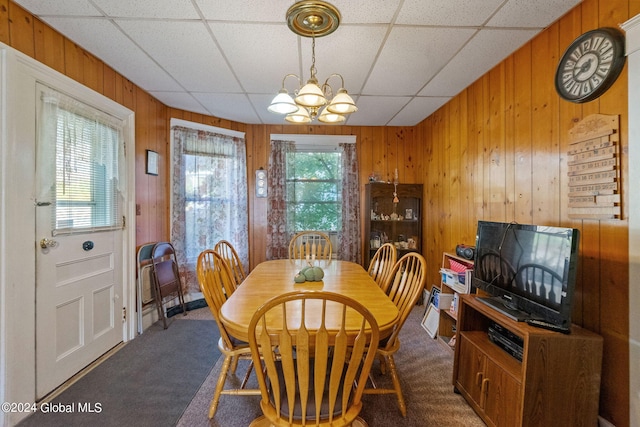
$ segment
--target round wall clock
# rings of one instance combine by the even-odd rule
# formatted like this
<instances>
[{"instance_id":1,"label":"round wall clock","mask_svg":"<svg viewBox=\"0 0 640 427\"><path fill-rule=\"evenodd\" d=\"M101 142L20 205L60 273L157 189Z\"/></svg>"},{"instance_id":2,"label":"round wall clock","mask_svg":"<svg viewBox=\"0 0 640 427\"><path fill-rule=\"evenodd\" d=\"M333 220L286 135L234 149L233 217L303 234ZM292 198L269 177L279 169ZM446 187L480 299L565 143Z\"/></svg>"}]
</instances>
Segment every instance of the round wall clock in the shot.
<instances>
[{"instance_id":1,"label":"round wall clock","mask_svg":"<svg viewBox=\"0 0 640 427\"><path fill-rule=\"evenodd\" d=\"M575 39L565 52L560 60L556 71L555 86L558 93L563 99L577 103L584 103L595 99L602 95L614 82L622 70L626 58L624 52L625 47L624 36L621 32L613 28L599 28L585 33Z\"/></svg>"}]
</instances>

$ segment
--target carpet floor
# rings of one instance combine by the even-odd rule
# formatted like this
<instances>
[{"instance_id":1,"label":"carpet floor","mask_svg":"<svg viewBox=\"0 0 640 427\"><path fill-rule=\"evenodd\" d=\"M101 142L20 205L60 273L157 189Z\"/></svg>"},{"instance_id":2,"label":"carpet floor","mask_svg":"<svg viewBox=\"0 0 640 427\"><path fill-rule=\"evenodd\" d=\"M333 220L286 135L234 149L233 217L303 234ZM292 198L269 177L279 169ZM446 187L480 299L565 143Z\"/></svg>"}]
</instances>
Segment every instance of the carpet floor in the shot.
<instances>
[{"instance_id":1,"label":"carpet floor","mask_svg":"<svg viewBox=\"0 0 640 427\"><path fill-rule=\"evenodd\" d=\"M133 426L174 427L186 408L192 400L211 371L214 364L220 355L217 345L219 334L214 320L199 320L203 317L194 312L210 311L206 308L189 312L188 316L177 315L167 330L163 330L161 323L154 324L146 331L89 372L47 404L48 408L61 408L63 412L37 412L19 423L18 427Z\"/></svg>"},{"instance_id":2,"label":"carpet floor","mask_svg":"<svg viewBox=\"0 0 640 427\"><path fill-rule=\"evenodd\" d=\"M401 332L401 347L395 358L407 409L407 417L402 417L398 408L395 395L364 395L361 415L371 427L424 427L428 426L441 427L484 427L485 425L461 396L453 391L452 379L453 363L453 352L429 336L420 324L424 311L424 306L416 306L407 320ZM178 427L247 427L252 420L261 415L259 404L260 396L242 396L222 395L216 415L212 420L207 420L208 410L222 362L221 357L178 422ZM231 376L226 387L237 387L245 373L248 362L240 362L236 376ZM379 386L392 387L389 375L381 375L377 361L373 368L374 379ZM255 387L257 382L253 374L247 387Z\"/></svg>"},{"instance_id":3,"label":"carpet floor","mask_svg":"<svg viewBox=\"0 0 640 427\"><path fill-rule=\"evenodd\" d=\"M18 427L134 426L174 427L244 427L261 414L258 396L242 396L222 395L216 416L210 421L206 416L223 360L217 348L218 330L207 307L188 312L188 316L174 316L175 320L166 331L157 323L57 396L52 402L64 404L77 403L73 413L37 413L22 421ZM453 353L428 335L420 325L424 311L424 306L416 306L401 331L401 347L395 358L407 408L407 417L400 416L395 395L364 395L361 415L371 427L401 426L406 427L481 427L486 426L460 395L454 393L452 383ZM229 376L227 387L237 387L249 363L240 361L236 376ZM381 375L377 361L372 370L376 382L381 386L390 387L390 375ZM100 412L78 412L78 402L100 403ZM249 387L256 387L255 375L251 375Z\"/></svg>"}]
</instances>

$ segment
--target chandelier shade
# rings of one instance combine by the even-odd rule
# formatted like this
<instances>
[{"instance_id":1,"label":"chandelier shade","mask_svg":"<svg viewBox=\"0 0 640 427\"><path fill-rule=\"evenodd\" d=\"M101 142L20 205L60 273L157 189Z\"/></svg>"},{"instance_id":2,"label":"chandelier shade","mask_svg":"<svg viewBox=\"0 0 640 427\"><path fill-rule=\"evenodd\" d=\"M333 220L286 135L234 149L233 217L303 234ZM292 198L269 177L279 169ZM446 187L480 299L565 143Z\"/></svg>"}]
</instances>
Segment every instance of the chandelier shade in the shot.
<instances>
[{"instance_id":1,"label":"chandelier shade","mask_svg":"<svg viewBox=\"0 0 640 427\"><path fill-rule=\"evenodd\" d=\"M331 112L328 108L324 108L318 119L321 122L331 124L336 124L343 123L347 119L344 115Z\"/></svg>"},{"instance_id":2,"label":"chandelier shade","mask_svg":"<svg viewBox=\"0 0 640 427\"><path fill-rule=\"evenodd\" d=\"M293 99L288 93L286 89L282 88L276 96L268 107L268 111L275 113L282 114L288 114L296 112L299 108Z\"/></svg>"},{"instance_id":3,"label":"chandelier shade","mask_svg":"<svg viewBox=\"0 0 640 427\"><path fill-rule=\"evenodd\" d=\"M357 111L358 109L353 100L347 93L346 89L341 88L331 102L327 107L330 112L338 114L349 114Z\"/></svg>"},{"instance_id":4,"label":"chandelier shade","mask_svg":"<svg viewBox=\"0 0 640 427\"><path fill-rule=\"evenodd\" d=\"M311 116L309 112L306 108L300 108L296 111L286 115L285 120L291 123L298 124L308 123L312 121Z\"/></svg>"},{"instance_id":5,"label":"chandelier shade","mask_svg":"<svg viewBox=\"0 0 640 427\"><path fill-rule=\"evenodd\" d=\"M317 0L302 0L294 3L287 12L287 22L290 29L297 35L312 38L312 61L310 69L310 77L302 87L302 79L294 74L287 74L283 80L282 87L267 109L271 112L285 115L285 120L292 123L308 123L317 118L321 122L331 124L345 123L347 115L357 111L357 106L344 87L344 80L342 75L335 73L330 75L323 84L319 85L316 75L315 58L315 39L332 33L338 28L341 18L340 11L328 2ZM297 77L299 85L292 97L285 87L285 79L290 76ZM342 80L340 88L335 94L329 83L329 79L336 76ZM321 107L325 107L319 117Z\"/></svg>"},{"instance_id":6,"label":"chandelier shade","mask_svg":"<svg viewBox=\"0 0 640 427\"><path fill-rule=\"evenodd\" d=\"M327 104L327 100L323 92L317 84L317 82L310 79L305 86L300 89L295 99L295 103L304 107L319 107L323 106Z\"/></svg>"}]
</instances>

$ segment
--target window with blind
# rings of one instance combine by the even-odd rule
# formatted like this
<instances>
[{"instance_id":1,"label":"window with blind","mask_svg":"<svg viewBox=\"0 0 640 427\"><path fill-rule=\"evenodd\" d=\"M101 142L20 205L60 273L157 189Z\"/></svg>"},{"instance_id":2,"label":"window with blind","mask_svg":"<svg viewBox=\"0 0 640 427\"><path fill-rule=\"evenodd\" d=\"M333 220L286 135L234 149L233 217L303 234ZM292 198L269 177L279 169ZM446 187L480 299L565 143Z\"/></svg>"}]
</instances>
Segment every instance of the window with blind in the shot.
<instances>
[{"instance_id":1,"label":"window with blind","mask_svg":"<svg viewBox=\"0 0 640 427\"><path fill-rule=\"evenodd\" d=\"M43 141L50 141L55 138L55 153L51 153L49 148L50 159L46 157L39 161L41 169L47 170L53 168L54 184L50 190L53 208L52 235L117 229L123 227L122 203L119 188L120 147L123 143L122 128L113 118L95 109L56 92L43 92L41 132L45 137ZM46 167L43 162L56 162Z\"/></svg>"}]
</instances>

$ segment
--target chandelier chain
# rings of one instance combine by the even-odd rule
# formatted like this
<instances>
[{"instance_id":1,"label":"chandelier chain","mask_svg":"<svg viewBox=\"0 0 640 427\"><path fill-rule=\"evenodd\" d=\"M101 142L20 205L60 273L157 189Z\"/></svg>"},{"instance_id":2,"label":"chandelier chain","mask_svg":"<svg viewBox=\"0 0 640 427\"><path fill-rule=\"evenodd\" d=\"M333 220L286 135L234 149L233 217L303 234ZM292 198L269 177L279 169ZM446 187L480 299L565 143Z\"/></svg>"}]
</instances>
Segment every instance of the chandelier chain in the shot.
<instances>
[{"instance_id":1,"label":"chandelier chain","mask_svg":"<svg viewBox=\"0 0 640 427\"><path fill-rule=\"evenodd\" d=\"M312 62L310 70L311 76L310 76L312 80L317 81L316 74L317 71L315 65L315 33L312 33Z\"/></svg>"}]
</instances>

